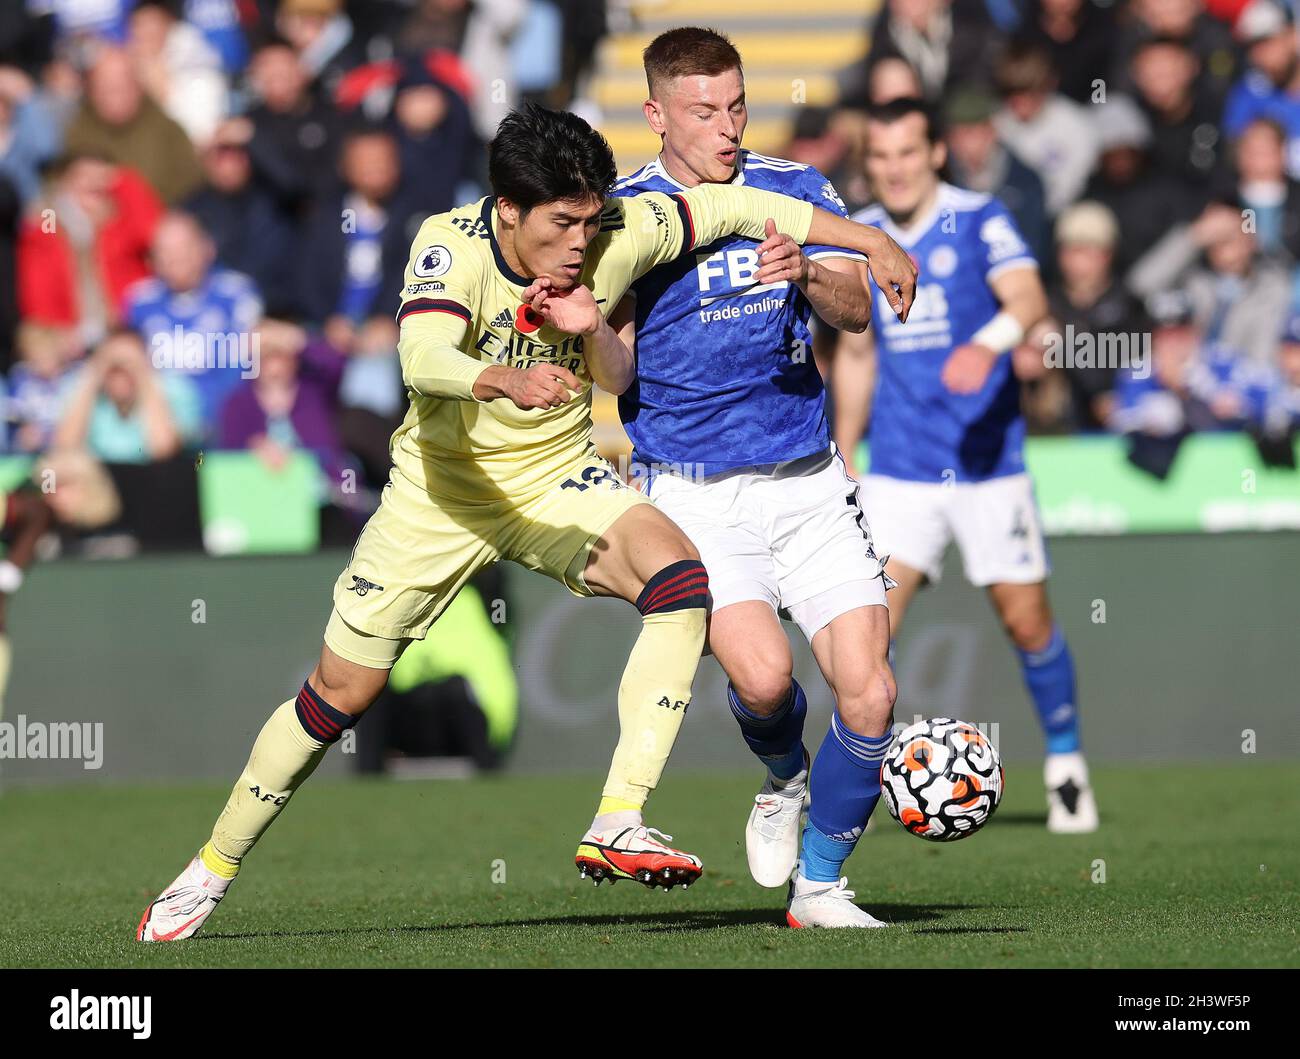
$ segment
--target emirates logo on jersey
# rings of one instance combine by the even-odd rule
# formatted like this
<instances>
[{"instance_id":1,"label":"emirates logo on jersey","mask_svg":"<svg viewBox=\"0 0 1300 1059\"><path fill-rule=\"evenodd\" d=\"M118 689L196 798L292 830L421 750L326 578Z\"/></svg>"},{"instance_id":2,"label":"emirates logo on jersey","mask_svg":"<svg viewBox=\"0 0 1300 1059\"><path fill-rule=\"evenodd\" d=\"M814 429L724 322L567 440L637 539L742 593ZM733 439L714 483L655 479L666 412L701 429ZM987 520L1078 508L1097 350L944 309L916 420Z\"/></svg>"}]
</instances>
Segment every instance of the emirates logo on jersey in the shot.
<instances>
[{"instance_id":1,"label":"emirates logo on jersey","mask_svg":"<svg viewBox=\"0 0 1300 1059\"><path fill-rule=\"evenodd\" d=\"M538 330L544 322L543 317L530 306L523 304L518 307L515 316L515 329L522 334L529 334Z\"/></svg>"}]
</instances>

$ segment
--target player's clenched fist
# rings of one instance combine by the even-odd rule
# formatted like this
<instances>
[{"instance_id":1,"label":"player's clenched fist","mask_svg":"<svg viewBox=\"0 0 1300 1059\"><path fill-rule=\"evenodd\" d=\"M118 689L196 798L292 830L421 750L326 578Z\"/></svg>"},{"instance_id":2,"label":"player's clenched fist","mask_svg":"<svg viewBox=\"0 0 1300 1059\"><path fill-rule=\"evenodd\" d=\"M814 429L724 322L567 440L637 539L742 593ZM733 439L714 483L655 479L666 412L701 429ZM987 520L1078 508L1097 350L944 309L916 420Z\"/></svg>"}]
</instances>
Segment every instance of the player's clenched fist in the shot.
<instances>
[{"instance_id":1,"label":"player's clenched fist","mask_svg":"<svg viewBox=\"0 0 1300 1059\"><path fill-rule=\"evenodd\" d=\"M570 401L575 393L580 390L580 384L571 371L558 365L538 364L526 369L508 369L509 373L502 379L500 385L504 395L520 409L554 408Z\"/></svg>"}]
</instances>

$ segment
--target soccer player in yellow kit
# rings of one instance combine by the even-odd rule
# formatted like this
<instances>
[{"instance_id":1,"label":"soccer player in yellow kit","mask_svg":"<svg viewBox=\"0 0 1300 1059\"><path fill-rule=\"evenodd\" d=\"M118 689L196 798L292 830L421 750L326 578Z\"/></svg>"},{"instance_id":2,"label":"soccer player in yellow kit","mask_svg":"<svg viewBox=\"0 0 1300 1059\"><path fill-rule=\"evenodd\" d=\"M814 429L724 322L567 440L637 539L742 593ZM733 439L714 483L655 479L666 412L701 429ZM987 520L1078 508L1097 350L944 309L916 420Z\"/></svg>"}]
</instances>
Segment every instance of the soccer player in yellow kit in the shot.
<instances>
[{"instance_id":1,"label":"soccer player in yellow kit","mask_svg":"<svg viewBox=\"0 0 1300 1059\"><path fill-rule=\"evenodd\" d=\"M911 303L916 271L888 236L783 196L746 188L705 186L680 194L608 199L617 172L605 139L574 115L530 107L506 117L489 149L491 195L478 203L427 219L415 239L402 293L399 352L411 406L391 445L395 469L338 582L320 660L296 698L282 704L266 723L207 843L140 919L140 941L179 941L197 932L225 894L244 857L328 750L378 696L405 644L423 636L469 578L488 564L507 558L562 582L577 595L615 595L637 605L644 622L618 689L620 736L596 816L578 847L577 867L592 878L632 878L650 885L688 884L701 874L700 859L665 844L669 837L642 825L641 809L659 778L687 708L705 634L708 576L686 536L593 452L590 411L592 382L618 392L632 382L631 356L605 319L635 279L661 263L730 232L763 239L768 218L795 238L855 247L872 256L872 272L903 315Z\"/></svg>"}]
</instances>

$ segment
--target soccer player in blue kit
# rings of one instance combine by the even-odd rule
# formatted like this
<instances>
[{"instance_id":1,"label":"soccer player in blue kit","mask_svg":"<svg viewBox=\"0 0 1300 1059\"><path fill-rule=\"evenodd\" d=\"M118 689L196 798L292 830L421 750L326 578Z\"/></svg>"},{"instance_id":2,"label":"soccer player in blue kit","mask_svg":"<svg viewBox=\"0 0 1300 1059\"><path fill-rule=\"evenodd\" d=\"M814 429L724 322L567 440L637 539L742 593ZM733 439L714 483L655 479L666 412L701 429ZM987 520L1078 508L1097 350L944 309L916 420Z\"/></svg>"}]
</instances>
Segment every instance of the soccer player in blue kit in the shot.
<instances>
[{"instance_id":1,"label":"soccer player in blue kit","mask_svg":"<svg viewBox=\"0 0 1300 1059\"><path fill-rule=\"evenodd\" d=\"M910 601L923 582L938 580L947 543L956 540L969 581L985 589L1013 645L1046 737L1045 779L1051 832L1079 833L1096 830L1097 811L1079 741L1075 673L1071 652L1052 614L1045 587L1048 563L1031 480L1025 471L1019 385L1011 369L1010 352L1048 311L1036 264L1005 206L990 196L952 187L939 177L946 156L932 117L920 101L902 99L876 108L868 118L867 176L878 202L855 215L854 220L883 227L912 255L923 277L906 327L886 318L875 328L874 341L854 335L842 335L832 367L836 441L851 461L870 409L869 472L862 480L861 498L896 588L891 592L890 611L895 637ZM873 371L877 379L874 404L871 397Z\"/></svg>"},{"instance_id":2,"label":"soccer player in blue kit","mask_svg":"<svg viewBox=\"0 0 1300 1059\"><path fill-rule=\"evenodd\" d=\"M869 269L880 284L891 316L907 314L889 280L889 262L913 268L891 239L869 256L832 246L799 247L769 224L767 241L722 238L642 277L610 320L636 355L636 380L620 399L620 410L648 496L688 534L709 572L712 599L708 645L729 677L728 699L746 742L767 767L767 777L750 810L745 840L751 874L764 887L788 887L787 921L796 927L877 927L885 925L855 905L842 869L879 799L881 762L890 744L895 685L888 661L887 579L844 463L831 445L822 381L812 356L808 321L813 308L831 325L861 332L870 321ZM705 183L740 184L788 194L844 215L843 205L828 179L811 167L749 152L741 147L746 115L741 57L725 37L710 30L686 27L664 32L646 48L647 122L663 141L659 157L617 184L615 194L673 193ZM804 633L836 700L831 726L811 766L802 740L807 704L777 612L783 607ZM802 810L810 797L811 807L800 850Z\"/></svg>"}]
</instances>

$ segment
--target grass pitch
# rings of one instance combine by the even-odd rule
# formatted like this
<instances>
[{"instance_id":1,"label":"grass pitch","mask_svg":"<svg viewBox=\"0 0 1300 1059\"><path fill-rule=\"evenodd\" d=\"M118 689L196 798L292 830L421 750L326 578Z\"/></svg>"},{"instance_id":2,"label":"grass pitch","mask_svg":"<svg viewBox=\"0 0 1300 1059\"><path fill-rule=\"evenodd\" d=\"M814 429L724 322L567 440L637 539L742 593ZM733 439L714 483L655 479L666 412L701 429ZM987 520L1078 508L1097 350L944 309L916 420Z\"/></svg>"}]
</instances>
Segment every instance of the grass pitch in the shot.
<instances>
[{"instance_id":1,"label":"grass pitch","mask_svg":"<svg viewBox=\"0 0 1300 1059\"><path fill-rule=\"evenodd\" d=\"M9 790L0 801L0 965L83 967L542 966L546 967L1023 966L1300 966L1300 842L1300 765L1260 763L1247 765L1102 767L1093 770L1104 826L1095 836L1049 836L1038 768L1009 768L1007 793L999 812L981 834L951 845L930 844L904 833L882 807L847 868L860 904L895 926L881 931L795 931L784 926L783 892L758 888L747 876L742 828L759 775L668 774L647 818L704 859L706 875L689 890L650 891L630 881L598 888L578 879L571 858L601 782L593 777L488 778L471 781L308 783L252 856L203 936L175 945L139 945L132 939L141 911L201 844L229 788L215 785Z\"/></svg>"}]
</instances>

